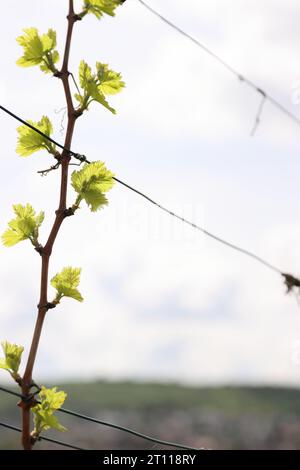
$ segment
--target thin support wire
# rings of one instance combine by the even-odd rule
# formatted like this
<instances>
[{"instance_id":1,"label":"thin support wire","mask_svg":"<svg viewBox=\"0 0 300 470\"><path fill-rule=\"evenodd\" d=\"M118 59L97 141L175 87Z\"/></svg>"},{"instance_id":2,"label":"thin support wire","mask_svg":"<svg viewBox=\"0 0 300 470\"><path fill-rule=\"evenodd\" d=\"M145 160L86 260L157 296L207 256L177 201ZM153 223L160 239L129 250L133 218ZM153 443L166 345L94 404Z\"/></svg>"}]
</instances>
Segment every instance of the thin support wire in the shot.
<instances>
[{"instance_id":1,"label":"thin support wire","mask_svg":"<svg viewBox=\"0 0 300 470\"><path fill-rule=\"evenodd\" d=\"M70 75L74 84L79 95L82 96L81 93L81 91L78 86L77 81L76 81L74 76L73 73L70 73Z\"/></svg>"},{"instance_id":2,"label":"thin support wire","mask_svg":"<svg viewBox=\"0 0 300 470\"><path fill-rule=\"evenodd\" d=\"M83 420L111 428L119 430L151 442L158 444L185 450L201 450L181 444L167 441L155 438L144 434L126 427L111 423L88 416L82 414L74 411L63 408L60 408L56 411L76 417ZM14 396L23 399L22 394L13 391L4 387L0 386L0 391ZM35 403L39 403L37 399Z\"/></svg>"},{"instance_id":3,"label":"thin support wire","mask_svg":"<svg viewBox=\"0 0 300 470\"><path fill-rule=\"evenodd\" d=\"M245 255L253 259L262 264L268 268L280 274L283 274L281 270L255 254L238 246L219 237L215 235L203 228L189 221L166 208L161 205L140 191L125 183L117 178L114 178L118 183L126 187L132 191L136 193L145 199L149 202L170 215L178 219L182 222L201 232L205 235L224 245Z\"/></svg>"},{"instance_id":4,"label":"thin support wire","mask_svg":"<svg viewBox=\"0 0 300 470\"><path fill-rule=\"evenodd\" d=\"M74 416L81 419L97 424L122 431L124 432L154 443L167 446L185 450L202 450L198 449L182 444L176 443L155 438L136 431L129 428L99 420L67 409L61 408L56 411L70 415Z\"/></svg>"},{"instance_id":5,"label":"thin support wire","mask_svg":"<svg viewBox=\"0 0 300 470\"><path fill-rule=\"evenodd\" d=\"M266 98L265 94L262 94L261 100L256 116L254 124L252 130L250 134L251 137L254 137L259 126L261 121L261 118L264 106L266 102Z\"/></svg>"}]
</instances>

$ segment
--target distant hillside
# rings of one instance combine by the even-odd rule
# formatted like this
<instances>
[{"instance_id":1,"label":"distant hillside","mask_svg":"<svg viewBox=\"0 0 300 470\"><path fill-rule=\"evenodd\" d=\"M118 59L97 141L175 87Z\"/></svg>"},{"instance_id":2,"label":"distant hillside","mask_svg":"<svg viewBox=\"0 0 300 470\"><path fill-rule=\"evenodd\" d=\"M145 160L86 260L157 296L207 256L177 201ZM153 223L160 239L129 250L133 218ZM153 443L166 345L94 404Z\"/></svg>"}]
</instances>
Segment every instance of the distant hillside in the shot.
<instances>
[{"instance_id":1,"label":"distant hillside","mask_svg":"<svg viewBox=\"0 0 300 470\"><path fill-rule=\"evenodd\" d=\"M153 408L157 407L170 408L194 408L218 410L231 414L245 412L272 413L276 412L289 413L300 415L300 390L287 388L245 387L218 387L196 388L180 386L175 384L143 383L123 382L119 383L97 382L98 383L74 384L64 384L60 386L68 392L68 406L75 407L99 407L115 409L134 408Z\"/></svg>"},{"instance_id":2,"label":"distant hillside","mask_svg":"<svg viewBox=\"0 0 300 470\"><path fill-rule=\"evenodd\" d=\"M166 440L173 440L199 447L244 449L249 448L300 448L300 390L283 388L247 387L218 387L196 388L180 386L175 384L141 383L122 382L120 383L96 382L94 383L71 383L58 385L69 394L65 407L109 421L133 428ZM69 432L63 435L57 433L53 434L60 439L76 443L87 448L141 448L150 449L152 444L117 431L84 422L60 414L61 421L67 425ZM15 407L16 399L0 392L0 420L19 425L19 410ZM0 428L0 449L19 448L18 435ZM44 447L38 443L39 449Z\"/></svg>"}]
</instances>

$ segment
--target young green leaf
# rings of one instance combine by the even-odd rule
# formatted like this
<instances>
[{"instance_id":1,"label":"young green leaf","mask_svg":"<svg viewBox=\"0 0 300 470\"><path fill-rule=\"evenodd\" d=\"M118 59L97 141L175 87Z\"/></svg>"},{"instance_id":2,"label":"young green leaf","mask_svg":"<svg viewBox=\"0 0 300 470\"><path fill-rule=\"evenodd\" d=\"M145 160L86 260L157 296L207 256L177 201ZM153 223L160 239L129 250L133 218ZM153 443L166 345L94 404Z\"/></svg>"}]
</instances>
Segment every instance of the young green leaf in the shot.
<instances>
[{"instance_id":1,"label":"young green leaf","mask_svg":"<svg viewBox=\"0 0 300 470\"><path fill-rule=\"evenodd\" d=\"M97 161L90 164L85 164L81 170L73 172L71 178L72 185L74 189L78 194L77 200L74 207L78 207L81 201L84 200L93 212L108 204L108 202L104 194L112 188L115 182L113 178L114 174L107 169L102 161Z\"/></svg>"},{"instance_id":2,"label":"young green leaf","mask_svg":"<svg viewBox=\"0 0 300 470\"><path fill-rule=\"evenodd\" d=\"M54 64L58 62L59 58L59 55L56 49L56 32L51 29L49 29L47 34L40 36L36 28L27 28L23 30L25 34L17 38L17 42L23 47L24 53L22 57L17 62L18 65L24 67L29 67L39 65L41 70L46 73L56 73L57 71Z\"/></svg>"},{"instance_id":3,"label":"young green leaf","mask_svg":"<svg viewBox=\"0 0 300 470\"><path fill-rule=\"evenodd\" d=\"M44 219L44 212L40 212L40 213L36 215L35 211L31 205L27 203L24 207L20 204L12 206L17 218L11 220L8 224L9 228L4 232L1 238L3 243L6 247L10 247L24 240L29 239L33 245L37 247L39 245L38 242L39 229Z\"/></svg>"},{"instance_id":4,"label":"young green leaf","mask_svg":"<svg viewBox=\"0 0 300 470\"><path fill-rule=\"evenodd\" d=\"M88 108L92 101L96 101L100 103L114 114L116 114L116 112L109 104L106 99L106 95L111 95L119 93L125 87L125 83L122 81L122 77L120 73L110 70L107 64L103 64L99 62L96 63L96 72L92 74L91 67L86 62L82 60L79 67L79 81L80 85L83 90L83 94L75 94L76 101L79 101L80 105L82 111Z\"/></svg>"},{"instance_id":5,"label":"young green leaf","mask_svg":"<svg viewBox=\"0 0 300 470\"><path fill-rule=\"evenodd\" d=\"M93 14L99 19L105 14L112 16L115 16L115 9L125 1L123 0L84 0L84 5L83 12L79 15L82 17L86 15L87 13L91 13Z\"/></svg>"},{"instance_id":6,"label":"young green leaf","mask_svg":"<svg viewBox=\"0 0 300 470\"><path fill-rule=\"evenodd\" d=\"M87 86L88 82L92 80L93 76L92 73L91 68L86 62L82 60L80 63L79 68L79 82L81 87L84 88Z\"/></svg>"},{"instance_id":7,"label":"young green leaf","mask_svg":"<svg viewBox=\"0 0 300 470\"><path fill-rule=\"evenodd\" d=\"M57 387L55 387L51 389L47 389L46 387L42 386L40 391L39 396L43 405L43 409L47 409L53 411L58 410L56 409L62 408L61 407L65 401L67 395L65 392L61 391L57 392Z\"/></svg>"},{"instance_id":8,"label":"young green leaf","mask_svg":"<svg viewBox=\"0 0 300 470\"><path fill-rule=\"evenodd\" d=\"M118 93L122 91L125 86L125 82L122 81L122 77L120 73L110 70L108 64L104 64L97 62L96 64L97 76L99 83L99 90L105 95L113 95Z\"/></svg>"},{"instance_id":9,"label":"young green leaf","mask_svg":"<svg viewBox=\"0 0 300 470\"><path fill-rule=\"evenodd\" d=\"M51 280L51 285L55 288L57 292L55 300L53 302L54 304L58 304L62 297L70 297L78 301L82 302L83 298L77 288L79 284L80 280L81 268L65 267L61 272L56 274Z\"/></svg>"},{"instance_id":10,"label":"young green leaf","mask_svg":"<svg viewBox=\"0 0 300 470\"><path fill-rule=\"evenodd\" d=\"M18 135L18 143L16 151L20 156L25 157L29 156L35 152L41 150L47 150L51 155L56 155L56 146L47 139L32 129L24 125L17 127ZM28 121L30 124L48 136L52 135L53 127L51 122L47 116L43 116L39 122Z\"/></svg>"},{"instance_id":11,"label":"young green leaf","mask_svg":"<svg viewBox=\"0 0 300 470\"><path fill-rule=\"evenodd\" d=\"M21 361L21 357L24 350L23 346L19 346L5 341L1 343L4 354L4 359L0 359L0 368L7 370L15 380L19 380L19 373L18 375L19 368Z\"/></svg>"},{"instance_id":12,"label":"young green leaf","mask_svg":"<svg viewBox=\"0 0 300 470\"><path fill-rule=\"evenodd\" d=\"M34 415L34 420L35 428L33 432L33 437L38 437L42 432L51 428L62 432L66 431L66 428L60 424L54 413L57 410L63 405L67 396L66 392L60 391L58 392L56 387L48 389L42 385L39 395L39 402L36 406L32 408Z\"/></svg>"}]
</instances>

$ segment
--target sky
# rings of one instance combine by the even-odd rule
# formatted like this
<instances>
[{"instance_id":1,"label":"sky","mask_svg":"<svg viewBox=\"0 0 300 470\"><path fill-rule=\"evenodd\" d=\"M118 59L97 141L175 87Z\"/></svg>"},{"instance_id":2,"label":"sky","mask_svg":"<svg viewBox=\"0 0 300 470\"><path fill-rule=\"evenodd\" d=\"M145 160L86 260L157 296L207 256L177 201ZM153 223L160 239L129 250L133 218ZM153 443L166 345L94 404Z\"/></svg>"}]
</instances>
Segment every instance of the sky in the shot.
<instances>
[{"instance_id":1,"label":"sky","mask_svg":"<svg viewBox=\"0 0 300 470\"><path fill-rule=\"evenodd\" d=\"M99 213L91 213L86 206L64 223L51 258L50 278L67 265L82 267L80 290L85 303L67 299L47 315L35 368L35 381L54 380L126 379L172 381L196 385L230 383L300 385L300 308L296 296L288 295L279 275L209 239L159 210L123 187L116 185L109 195L109 206ZM77 122L72 148L92 160L102 160L117 176L166 206L220 236L260 255L286 272L300 276L299 170L300 128L269 103L265 104L260 124L254 137L250 136L261 97L238 80L201 50L152 15L136 0L127 0L114 18L105 17L100 22L91 14L75 25L69 69L76 75L81 58L92 65L99 61L122 73L127 89L109 100L119 113L115 117L97 103ZM225 0L148 0L149 4L214 51L242 73L265 89L300 118L299 2L292 0L241 1ZM0 102L26 119L38 120L46 113L55 127L54 137L62 143L64 95L60 81L34 68L22 69L14 64L23 52L15 40L25 27L38 27L43 34L50 27L57 31L59 52L63 51L66 29L67 0L22 1L12 0L1 5L2 23L0 39L5 46L1 55ZM59 177L57 171L42 179L36 172L53 164L48 154L41 152L24 159L16 155L17 123L1 113L0 232L12 217L12 204L29 202L38 210L46 210L46 219L41 230L41 242L46 240L58 205ZM40 259L29 243L23 242L13 248L0 247L0 339L25 345L24 366L34 328L39 291ZM75 195L70 187L68 200L71 205ZM75 0L79 12L82 1ZM2 370L0 380L7 380Z\"/></svg>"}]
</instances>

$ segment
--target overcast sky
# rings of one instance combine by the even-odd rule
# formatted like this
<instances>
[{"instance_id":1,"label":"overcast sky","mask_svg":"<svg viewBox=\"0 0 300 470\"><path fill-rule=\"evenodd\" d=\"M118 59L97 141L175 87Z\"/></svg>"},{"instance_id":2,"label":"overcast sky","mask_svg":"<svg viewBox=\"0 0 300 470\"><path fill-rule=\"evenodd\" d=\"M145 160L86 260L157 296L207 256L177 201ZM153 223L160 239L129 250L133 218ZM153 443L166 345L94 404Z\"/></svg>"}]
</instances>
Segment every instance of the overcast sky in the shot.
<instances>
[{"instance_id":1,"label":"overcast sky","mask_svg":"<svg viewBox=\"0 0 300 470\"><path fill-rule=\"evenodd\" d=\"M64 223L51 258L50 277L67 265L82 266L81 291L85 299L83 304L65 298L60 307L48 313L43 333L34 375L37 382L45 378L64 380L73 378L144 379L174 380L193 384L226 383L300 384L300 308L294 296L286 296L282 279L277 274L186 227L124 188L117 186L109 194L110 206L93 215L86 207ZM82 58L92 65L97 61L108 63L125 78L126 90L109 100L119 113L115 117L97 103L78 121L72 148L93 160L102 159L118 177L209 230L262 256L286 272L300 275L300 224L299 220L300 128L270 104L265 105L260 125L254 138L249 137L260 101L259 95L237 80L210 57L146 11L137 0L127 0L116 16L98 21L92 14L75 26L71 55L70 70L75 73ZM268 0L261 2L251 0L147 0L151 5L220 55L234 67L264 88L300 118L299 92L300 88L299 29L300 3L295 0ZM26 119L38 120L44 113L50 117L55 127L55 139L64 140L60 130L65 102L61 84L57 79L42 74L38 68L22 69L14 64L22 52L15 40L24 27L36 26L44 33L50 27L57 29L59 51L63 51L66 28L67 0L11 0L2 4L0 102ZM59 174L54 172L44 179L35 173L53 163L45 152L22 158L15 153L17 123L1 113L0 232L12 217L12 204L30 202L37 210L46 209L46 219L41 232L42 242L46 239L58 204ZM38 303L40 258L26 241L13 248L0 247L0 338L24 345L28 354ZM70 190L69 204L75 196Z\"/></svg>"}]
</instances>

